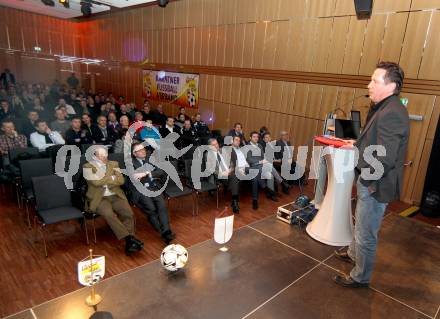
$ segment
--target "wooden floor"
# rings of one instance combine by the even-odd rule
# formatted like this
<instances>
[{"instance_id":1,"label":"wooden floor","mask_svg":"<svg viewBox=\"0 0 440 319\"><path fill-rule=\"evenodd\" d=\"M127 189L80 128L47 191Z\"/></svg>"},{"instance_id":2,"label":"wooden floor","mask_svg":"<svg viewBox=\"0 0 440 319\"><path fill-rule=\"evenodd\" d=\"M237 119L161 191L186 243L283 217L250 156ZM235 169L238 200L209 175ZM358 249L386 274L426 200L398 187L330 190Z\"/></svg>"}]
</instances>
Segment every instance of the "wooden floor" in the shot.
<instances>
[{"instance_id":1,"label":"wooden floor","mask_svg":"<svg viewBox=\"0 0 440 319\"><path fill-rule=\"evenodd\" d=\"M77 262L88 255L88 247L85 243L84 234L76 223L69 223L49 227L50 234L48 241L49 257L45 259L41 241L35 230L29 230L24 221L24 211L18 209L11 193L6 192L0 195L0 234L2 243L0 247L0 318L73 291L79 288L76 269ZM94 247L94 254L106 255L106 278L147 263L158 258L164 245L140 211L135 209L138 237L145 242L145 249L134 256L128 257L123 253L124 245L116 239L103 219L97 219L97 234L98 242ZM199 216L192 217L190 198L171 202L169 209L172 229L177 235L175 242L188 247L213 237L214 216L217 211L215 207L215 197L203 195L200 201ZM235 229L274 214L278 206L291 202L299 195L299 188L294 186L288 195L280 195L279 202L273 202L260 195L260 208L256 211L252 210L250 193L245 193L240 200L241 212L235 219ZM388 212L398 213L409 206L397 201L388 206ZM220 209L229 204L230 198L220 193ZM305 194L312 196L312 183L305 187Z\"/></svg>"}]
</instances>

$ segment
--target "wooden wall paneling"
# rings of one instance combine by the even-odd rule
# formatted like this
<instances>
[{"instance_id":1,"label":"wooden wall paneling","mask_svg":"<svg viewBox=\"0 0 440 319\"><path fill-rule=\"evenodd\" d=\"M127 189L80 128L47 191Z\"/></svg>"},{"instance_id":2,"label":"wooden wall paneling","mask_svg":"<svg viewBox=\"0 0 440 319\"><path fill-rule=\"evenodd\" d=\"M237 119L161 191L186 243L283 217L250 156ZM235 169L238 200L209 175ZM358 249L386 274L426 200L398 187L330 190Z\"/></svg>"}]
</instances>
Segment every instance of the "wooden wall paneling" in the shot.
<instances>
[{"instance_id":1,"label":"wooden wall paneling","mask_svg":"<svg viewBox=\"0 0 440 319\"><path fill-rule=\"evenodd\" d=\"M315 72L319 72L326 69L326 65L327 66L330 47L332 35L332 31L334 19L322 18L317 20L316 33L315 31L314 36L316 43L316 48L314 53L311 71Z\"/></svg>"},{"instance_id":2,"label":"wooden wall paneling","mask_svg":"<svg viewBox=\"0 0 440 319\"><path fill-rule=\"evenodd\" d=\"M250 79L249 99L244 99L240 98L240 105L242 105L249 106L254 108L259 107L259 103L261 88L261 80L259 79ZM243 94L244 98L247 94L247 92Z\"/></svg>"},{"instance_id":3,"label":"wooden wall paneling","mask_svg":"<svg viewBox=\"0 0 440 319\"><path fill-rule=\"evenodd\" d=\"M242 123L244 133L248 135L248 131L249 133L254 128L250 128L248 124L249 118L249 112L253 112L253 110L249 109L250 108L234 105L230 105L228 127L225 128L228 130L232 128L234 123L238 122Z\"/></svg>"},{"instance_id":4,"label":"wooden wall paneling","mask_svg":"<svg viewBox=\"0 0 440 319\"><path fill-rule=\"evenodd\" d=\"M369 98L365 97L360 97L362 98L357 98L353 103L353 110L356 110L361 112L361 125L362 127L366 124L365 123L370 107L371 101ZM361 96L367 94L368 94L368 89L355 89L355 97ZM347 114L348 117L350 117L350 114Z\"/></svg>"},{"instance_id":5,"label":"wooden wall paneling","mask_svg":"<svg viewBox=\"0 0 440 319\"><path fill-rule=\"evenodd\" d=\"M336 106L344 111L347 117L348 117L352 108L353 104L353 102L352 102L355 97L355 89L353 88L339 87L338 90L338 96ZM337 117L341 116L339 112Z\"/></svg>"},{"instance_id":6,"label":"wooden wall paneling","mask_svg":"<svg viewBox=\"0 0 440 319\"><path fill-rule=\"evenodd\" d=\"M245 78L241 78L239 87L237 89L239 92L239 105L251 106L252 91L252 83L253 79ZM258 91L257 94L259 93Z\"/></svg>"},{"instance_id":7,"label":"wooden wall paneling","mask_svg":"<svg viewBox=\"0 0 440 319\"><path fill-rule=\"evenodd\" d=\"M247 111L245 123L243 129L246 138L248 141L250 132L254 131L258 132L261 127L263 126L267 126L268 124L268 117L270 113L270 112L266 110L256 109L247 109Z\"/></svg>"},{"instance_id":8,"label":"wooden wall paneling","mask_svg":"<svg viewBox=\"0 0 440 319\"><path fill-rule=\"evenodd\" d=\"M191 27L186 29L187 31L187 40L188 44L187 46L186 63L191 65L196 64L194 60L195 39L195 28Z\"/></svg>"},{"instance_id":9,"label":"wooden wall paneling","mask_svg":"<svg viewBox=\"0 0 440 319\"><path fill-rule=\"evenodd\" d=\"M201 114L201 116L202 120L206 122L210 128L210 129L214 129L214 102L212 101L201 100L203 99L199 100L199 107L197 111L197 112Z\"/></svg>"},{"instance_id":10,"label":"wooden wall paneling","mask_svg":"<svg viewBox=\"0 0 440 319\"><path fill-rule=\"evenodd\" d=\"M295 93L294 104L292 114L297 115L304 117L306 113L307 103L309 91L309 84L303 83L298 83L296 84Z\"/></svg>"},{"instance_id":11,"label":"wooden wall paneling","mask_svg":"<svg viewBox=\"0 0 440 319\"><path fill-rule=\"evenodd\" d=\"M387 18L385 32L383 40L381 55L380 60L385 61L399 61L401 52L402 44L404 39L406 24L408 17L408 12L403 12L401 13L392 13L387 15Z\"/></svg>"},{"instance_id":12,"label":"wooden wall paneling","mask_svg":"<svg viewBox=\"0 0 440 319\"><path fill-rule=\"evenodd\" d=\"M209 48L210 40L209 41L210 35L210 28L208 27L203 27L201 31L201 51L200 64L203 65L208 65L209 52ZM177 42L176 47L178 50L177 46Z\"/></svg>"},{"instance_id":13,"label":"wooden wall paneling","mask_svg":"<svg viewBox=\"0 0 440 319\"><path fill-rule=\"evenodd\" d=\"M354 2L353 0L336 0L336 4L334 14L336 16L355 15L356 15L355 9Z\"/></svg>"},{"instance_id":14,"label":"wooden wall paneling","mask_svg":"<svg viewBox=\"0 0 440 319\"><path fill-rule=\"evenodd\" d=\"M262 67L266 69L274 69L274 63L276 50L277 40L278 26L278 22L267 22L266 25L266 31L264 39L264 47L262 57Z\"/></svg>"},{"instance_id":15,"label":"wooden wall paneling","mask_svg":"<svg viewBox=\"0 0 440 319\"><path fill-rule=\"evenodd\" d=\"M364 42L365 32L367 21L365 20L358 20L356 16L350 16L349 30L347 36L347 40L344 57L342 71L343 74L358 74L362 53Z\"/></svg>"},{"instance_id":16,"label":"wooden wall paneling","mask_svg":"<svg viewBox=\"0 0 440 319\"><path fill-rule=\"evenodd\" d=\"M311 0L309 1L308 2L308 11L307 16L310 17L326 17L333 16L334 14L336 0Z\"/></svg>"},{"instance_id":17,"label":"wooden wall paneling","mask_svg":"<svg viewBox=\"0 0 440 319\"><path fill-rule=\"evenodd\" d=\"M194 42L193 46L194 64L197 65L201 65L202 63L201 59L202 39L202 27L196 27L194 30Z\"/></svg>"},{"instance_id":18,"label":"wooden wall paneling","mask_svg":"<svg viewBox=\"0 0 440 319\"><path fill-rule=\"evenodd\" d=\"M215 61L215 65L220 66L224 66L225 64L225 51L227 46L226 39L226 25L219 25L217 28L217 36L216 49L215 56L216 54Z\"/></svg>"},{"instance_id":19,"label":"wooden wall paneling","mask_svg":"<svg viewBox=\"0 0 440 319\"><path fill-rule=\"evenodd\" d=\"M258 21L255 25L255 35L253 45L252 59L252 63L251 67L255 69L256 68L262 68L263 66L263 62L264 40L266 35L267 27L268 23L270 22L264 22Z\"/></svg>"},{"instance_id":20,"label":"wooden wall paneling","mask_svg":"<svg viewBox=\"0 0 440 319\"><path fill-rule=\"evenodd\" d=\"M320 114L321 104L323 96L323 86L314 84L310 84L309 87L309 91L307 99L306 109L305 112L305 116L311 118L320 119Z\"/></svg>"},{"instance_id":21,"label":"wooden wall paneling","mask_svg":"<svg viewBox=\"0 0 440 319\"><path fill-rule=\"evenodd\" d=\"M218 24L219 12L218 13L219 7L219 1L215 0L206 0L204 1L203 2L203 25L205 26L216 25Z\"/></svg>"},{"instance_id":22,"label":"wooden wall paneling","mask_svg":"<svg viewBox=\"0 0 440 319\"><path fill-rule=\"evenodd\" d=\"M304 25L305 25L305 19L291 19L289 25L289 38L287 42L287 49L286 70L297 70L298 68L299 61L298 57L304 54L302 50L302 43L304 39L306 33Z\"/></svg>"},{"instance_id":23,"label":"wooden wall paneling","mask_svg":"<svg viewBox=\"0 0 440 319\"><path fill-rule=\"evenodd\" d=\"M255 1L256 9L256 20L259 21L271 21L276 20L279 18L279 14L280 0L273 0L269 1L261 0L257 0L259 1Z\"/></svg>"},{"instance_id":24,"label":"wooden wall paneling","mask_svg":"<svg viewBox=\"0 0 440 319\"><path fill-rule=\"evenodd\" d=\"M258 99L257 104L253 107L257 107L261 109L270 109L270 101L272 94L272 81L270 80L260 80L259 98ZM251 107L253 106L252 104Z\"/></svg>"},{"instance_id":25,"label":"wooden wall paneling","mask_svg":"<svg viewBox=\"0 0 440 319\"><path fill-rule=\"evenodd\" d=\"M209 42L208 53L208 58L207 65L216 65L217 42L217 37L218 27L216 26L210 26Z\"/></svg>"},{"instance_id":26,"label":"wooden wall paneling","mask_svg":"<svg viewBox=\"0 0 440 319\"><path fill-rule=\"evenodd\" d=\"M191 50L191 53L193 48L189 46L190 29L188 28L184 28L182 29L181 30L181 63L185 64L189 64L188 61L189 56L188 55Z\"/></svg>"},{"instance_id":27,"label":"wooden wall paneling","mask_svg":"<svg viewBox=\"0 0 440 319\"><path fill-rule=\"evenodd\" d=\"M221 84L222 89L221 96L221 101L225 103L232 103L231 99L232 93L232 77L229 77L225 76L223 77L222 78L222 86Z\"/></svg>"},{"instance_id":28,"label":"wooden wall paneling","mask_svg":"<svg viewBox=\"0 0 440 319\"><path fill-rule=\"evenodd\" d=\"M251 68L253 64L254 45L254 41L256 36L256 27L257 27L255 23L249 23L245 25L245 31L243 47L243 56L242 63L241 67L246 68Z\"/></svg>"},{"instance_id":29,"label":"wooden wall paneling","mask_svg":"<svg viewBox=\"0 0 440 319\"><path fill-rule=\"evenodd\" d=\"M285 0L281 0L280 2L279 19L281 20L285 20L296 17L296 18L303 17L306 15L306 11L307 3L306 1L297 1Z\"/></svg>"},{"instance_id":30,"label":"wooden wall paneling","mask_svg":"<svg viewBox=\"0 0 440 319\"><path fill-rule=\"evenodd\" d=\"M280 111L287 114L293 114L293 110L295 98L296 84L295 82L283 82L282 93L281 103L281 107Z\"/></svg>"},{"instance_id":31,"label":"wooden wall paneling","mask_svg":"<svg viewBox=\"0 0 440 319\"><path fill-rule=\"evenodd\" d=\"M426 139L423 146L422 153L420 159L420 163L418 168L416 177L413 185L412 186L412 190L410 200L414 205L420 205L422 200L424 185L425 179L427 172L429 162L433 144L433 139Z\"/></svg>"},{"instance_id":32,"label":"wooden wall paneling","mask_svg":"<svg viewBox=\"0 0 440 319\"><path fill-rule=\"evenodd\" d=\"M152 6L147 6L149 7L143 7L142 10L141 8L143 17L142 22L142 28L145 30L149 30L153 29L153 15L152 17L153 10L152 12L153 8ZM172 2L168 4L171 6L175 7L177 6L177 2Z\"/></svg>"},{"instance_id":33,"label":"wooden wall paneling","mask_svg":"<svg viewBox=\"0 0 440 319\"><path fill-rule=\"evenodd\" d=\"M363 46L362 51L361 64L360 62L359 74L366 75L370 75L374 70L376 65L380 58L381 52L382 41L384 37L385 28L385 24L387 19L387 15L373 15L367 22Z\"/></svg>"},{"instance_id":34,"label":"wooden wall paneling","mask_svg":"<svg viewBox=\"0 0 440 319\"><path fill-rule=\"evenodd\" d=\"M276 69L285 69L286 62L287 56L290 52L287 52L287 44L290 39L289 32L289 21L277 21L277 32L275 35L275 52L273 68Z\"/></svg>"},{"instance_id":35,"label":"wooden wall paneling","mask_svg":"<svg viewBox=\"0 0 440 319\"><path fill-rule=\"evenodd\" d=\"M222 134L227 134L227 133L232 126L230 118L230 110L231 106L232 105L219 102L213 102L213 112L214 116L213 121L213 127L216 129L220 129L222 132ZM232 107L237 107L233 105Z\"/></svg>"},{"instance_id":36,"label":"wooden wall paneling","mask_svg":"<svg viewBox=\"0 0 440 319\"><path fill-rule=\"evenodd\" d=\"M223 65L227 67L232 67L233 65L234 54L235 48L235 32L236 26L232 24L225 26L225 40L224 44L225 48L224 57L224 61Z\"/></svg>"},{"instance_id":37,"label":"wooden wall paneling","mask_svg":"<svg viewBox=\"0 0 440 319\"><path fill-rule=\"evenodd\" d=\"M433 61L440 61L440 41L438 41L440 32L440 11L434 11L432 15L426 41L426 46L424 50L419 73L417 78L426 79L440 80L440 63L433 63Z\"/></svg>"},{"instance_id":38,"label":"wooden wall paneling","mask_svg":"<svg viewBox=\"0 0 440 319\"><path fill-rule=\"evenodd\" d=\"M171 63L175 64L176 62L176 29L169 29L168 32L168 59L170 62ZM199 62L200 65L200 55L198 56Z\"/></svg>"},{"instance_id":39,"label":"wooden wall paneling","mask_svg":"<svg viewBox=\"0 0 440 319\"><path fill-rule=\"evenodd\" d=\"M208 75L204 74L200 74L199 79L199 99L207 99L206 90L207 92L207 81Z\"/></svg>"},{"instance_id":40,"label":"wooden wall paneling","mask_svg":"<svg viewBox=\"0 0 440 319\"><path fill-rule=\"evenodd\" d=\"M159 29L163 29L164 27L164 11L167 10L158 6L152 6L152 9L153 29L157 30ZM179 22L184 24L179 24L179 28L180 27L186 26L186 23L182 21L185 17L185 13L186 13L183 9L181 12L181 19ZM188 1L181 1L184 6Z\"/></svg>"},{"instance_id":41,"label":"wooden wall paneling","mask_svg":"<svg viewBox=\"0 0 440 319\"><path fill-rule=\"evenodd\" d=\"M173 29L175 28L176 10L176 3L174 2L170 2L164 10L163 8L164 20L164 27L168 29Z\"/></svg>"},{"instance_id":42,"label":"wooden wall paneling","mask_svg":"<svg viewBox=\"0 0 440 319\"><path fill-rule=\"evenodd\" d=\"M211 75L207 75L206 78L207 79L206 82L205 95L206 99L210 100L214 100L214 91L215 87L214 86L215 76Z\"/></svg>"},{"instance_id":43,"label":"wooden wall paneling","mask_svg":"<svg viewBox=\"0 0 440 319\"><path fill-rule=\"evenodd\" d=\"M440 97L436 95L436 98L433 111L431 116L427 133L427 138L430 139L434 139L435 137L436 129L440 119Z\"/></svg>"},{"instance_id":44,"label":"wooden wall paneling","mask_svg":"<svg viewBox=\"0 0 440 319\"><path fill-rule=\"evenodd\" d=\"M257 5L256 5L254 0L242 0L237 2L237 23L242 23L255 22L256 20L256 15Z\"/></svg>"},{"instance_id":45,"label":"wooden wall paneling","mask_svg":"<svg viewBox=\"0 0 440 319\"><path fill-rule=\"evenodd\" d=\"M415 94L405 94L404 96L408 98L409 102L407 107L410 114L422 115L424 119L423 121L410 121L410 133L406 161L410 160L413 162L412 166L406 166L404 170L403 191L402 189L401 199L406 202L411 202L411 196L418 169L420 164L420 160L423 149L423 143L420 142L425 140L429 125L429 120L432 114L435 100L435 96L430 96Z\"/></svg>"},{"instance_id":46,"label":"wooden wall paneling","mask_svg":"<svg viewBox=\"0 0 440 319\"><path fill-rule=\"evenodd\" d=\"M343 36L348 34L348 29L350 21L350 17L335 17L332 32L332 38L327 65L326 72L333 73L341 73L347 40L347 36Z\"/></svg>"},{"instance_id":47,"label":"wooden wall paneling","mask_svg":"<svg viewBox=\"0 0 440 319\"><path fill-rule=\"evenodd\" d=\"M236 23L237 17L237 10L238 2L240 1L232 0L224 0L220 2L217 1L218 8L218 16L219 17L218 24L232 24ZM216 5L213 10L217 9Z\"/></svg>"},{"instance_id":48,"label":"wooden wall paneling","mask_svg":"<svg viewBox=\"0 0 440 319\"><path fill-rule=\"evenodd\" d=\"M7 49L9 49L8 32L8 26L6 23L2 23L0 26L0 48ZM5 18L6 11L4 10L0 10L0 21L7 21L6 16Z\"/></svg>"},{"instance_id":49,"label":"wooden wall paneling","mask_svg":"<svg viewBox=\"0 0 440 319\"><path fill-rule=\"evenodd\" d=\"M410 12L409 18L402 49L402 53L400 59L400 66L404 69L406 77L417 78L419 69L424 46L427 32L432 12L426 11L421 11L419 12Z\"/></svg>"},{"instance_id":50,"label":"wooden wall paneling","mask_svg":"<svg viewBox=\"0 0 440 319\"><path fill-rule=\"evenodd\" d=\"M187 25L193 27L197 26L201 26L203 23L203 0L193 0L189 1L185 1L188 2L187 11L187 16L188 22L187 20Z\"/></svg>"},{"instance_id":51,"label":"wooden wall paneling","mask_svg":"<svg viewBox=\"0 0 440 319\"><path fill-rule=\"evenodd\" d=\"M214 93L213 100L218 101L222 101L222 89L223 89L222 85L222 81L223 77L221 76L215 76L214 79Z\"/></svg>"},{"instance_id":52,"label":"wooden wall paneling","mask_svg":"<svg viewBox=\"0 0 440 319\"><path fill-rule=\"evenodd\" d=\"M236 24L235 26L234 39L233 47L232 51L233 51L232 63L231 67L242 67L243 63L243 55L245 39L245 34L246 24Z\"/></svg>"},{"instance_id":53,"label":"wooden wall paneling","mask_svg":"<svg viewBox=\"0 0 440 319\"><path fill-rule=\"evenodd\" d=\"M280 133L281 131L285 131L289 132L291 127L291 124L293 116L292 115L288 115L270 112L268 116L267 123L266 125L271 135L272 140L276 140L280 137Z\"/></svg>"},{"instance_id":54,"label":"wooden wall paneling","mask_svg":"<svg viewBox=\"0 0 440 319\"><path fill-rule=\"evenodd\" d=\"M304 36L301 42L302 46L301 47L298 61L297 70L302 71L310 71L312 66L313 60L313 56L315 52L317 44L313 36L309 36L315 34L318 23L318 19L312 18L314 19L308 19L304 20Z\"/></svg>"},{"instance_id":55,"label":"wooden wall paneling","mask_svg":"<svg viewBox=\"0 0 440 319\"><path fill-rule=\"evenodd\" d=\"M18 26L19 26L19 24L17 20L19 18L17 13L19 12L16 10L10 10L8 9L5 19L7 26L10 48L10 49L23 50L23 46L22 31Z\"/></svg>"},{"instance_id":56,"label":"wooden wall paneling","mask_svg":"<svg viewBox=\"0 0 440 319\"><path fill-rule=\"evenodd\" d=\"M241 79L238 77L226 77L224 81L226 81L225 86L229 93L225 93L224 98L224 100L232 104L236 104L236 105L240 104L240 83Z\"/></svg>"},{"instance_id":57,"label":"wooden wall paneling","mask_svg":"<svg viewBox=\"0 0 440 319\"><path fill-rule=\"evenodd\" d=\"M267 104L269 110L271 111L282 112L282 108L283 88L283 82L281 81L271 81L270 97Z\"/></svg>"},{"instance_id":58,"label":"wooden wall paneling","mask_svg":"<svg viewBox=\"0 0 440 319\"><path fill-rule=\"evenodd\" d=\"M435 0L413 0L411 3L411 10L417 10L436 9L440 9L440 5L439 1Z\"/></svg>"},{"instance_id":59,"label":"wooden wall paneling","mask_svg":"<svg viewBox=\"0 0 440 319\"><path fill-rule=\"evenodd\" d=\"M382 13L386 13L400 11L407 11L410 9L410 5L412 0L376 0L374 1L373 10L373 14Z\"/></svg>"}]
</instances>

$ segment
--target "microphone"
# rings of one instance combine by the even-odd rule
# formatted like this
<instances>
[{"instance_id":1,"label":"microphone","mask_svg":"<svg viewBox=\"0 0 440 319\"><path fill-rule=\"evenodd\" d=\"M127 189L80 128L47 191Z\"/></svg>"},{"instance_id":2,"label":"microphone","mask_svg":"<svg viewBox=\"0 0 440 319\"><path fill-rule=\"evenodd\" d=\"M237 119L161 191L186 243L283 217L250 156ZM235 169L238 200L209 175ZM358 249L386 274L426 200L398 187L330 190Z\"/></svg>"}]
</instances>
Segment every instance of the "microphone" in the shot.
<instances>
[{"instance_id":1,"label":"microphone","mask_svg":"<svg viewBox=\"0 0 440 319\"><path fill-rule=\"evenodd\" d=\"M352 99L348 102L338 107L331 112L330 115L331 118L335 118L336 112L339 111L343 113L345 118L346 117L348 116L346 115L345 111L341 108L349 104L362 97L369 97L369 94L364 94L362 95L356 96L356 97Z\"/></svg>"}]
</instances>

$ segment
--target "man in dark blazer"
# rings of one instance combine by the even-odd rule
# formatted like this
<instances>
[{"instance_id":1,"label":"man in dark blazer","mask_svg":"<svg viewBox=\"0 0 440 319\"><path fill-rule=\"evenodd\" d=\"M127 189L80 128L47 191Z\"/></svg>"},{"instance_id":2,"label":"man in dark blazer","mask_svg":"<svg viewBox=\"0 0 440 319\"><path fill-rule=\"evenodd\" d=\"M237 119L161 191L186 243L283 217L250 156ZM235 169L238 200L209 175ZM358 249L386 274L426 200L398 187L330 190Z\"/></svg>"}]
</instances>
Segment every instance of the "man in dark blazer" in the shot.
<instances>
[{"instance_id":1,"label":"man in dark blazer","mask_svg":"<svg viewBox=\"0 0 440 319\"><path fill-rule=\"evenodd\" d=\"M146 196L139 191L133 183L130 177L129 188L130 198L133 204L140 208L143 213L146 214L150 223L153 227L161 236L163 240L167 245L175 238L175 234L171 230L169 222L168 210L167 210L164 199L162 195L151 197ZM155 166L153 170L136 173L131 177L138 179L144 187L151 191L159 191L161 186L162 186L160 180L165 177L165 172ZM140 143L135 143L132 145L133 165L134 169L136 170L147 163L151 165L149 158L151 154L147 154L145 147Z\"/></svg>"},{"instance_id":2,"label":"man in dark blazer","mask_svg":"<svg viewBox=\"0 0 440 319\"><path fill-rule=\"evenodd\" d=\"M373 272L377 242L377 236L387 204L400 196L400 190L403 183L403 170L409 135L409 119L407 110L400 101L399 96L403 83L404 73L398 64L389 62L378 63L368 86L369 94L372 104L364 128L355 144L359 151L359 158L356 168L358 198L355 215L356 221L354 233L354 238L347 251L335 251L336 257L355 265L348 276L339 276L334 277L335 282L341 286L355 288L368 286ZM383 147L385 152L372 153L367 149L371 147ZM377 160L382 165L383 172L377 169ZM373 168L372 159L376 162Z\"/></svg>"},{"instance_id":3,"label":"man in dark blazer","mask_svg":"<svg viewBox=\"0 0 440 319\"><path fill-rule=\"evenodd\" d=\"M180 136L181 128L176 125L175 126L174 118L170 116L169 116L164 126L160 128L159 132L164 139L168 134L169 134L172 132L178 133Z\"/></svg>"},{"instance_id":4,"label":"man in dark blazer","mask_svg":"<svg viewBox=\"0 0 440 319\"><path fill-rule=\"evenodd\" d=\"M280 133L280 137L276 142L275 146L279 146L280 147L280 151L275 153L274 167L279 171L281 171L281 167L283 159L284 153L285 151L287 154L287 158L290 164L290 174L294 174L296 169L296 163L293 159L293 154L291 148L291 144L289 140L289 135L287 131L281 131ZM294 181L288 181L291 182L297 182L302 184L303 183L305 178L304 173L298 180Z\"/></svg>"},{"instance_id":5,"label":"man in dark blazer","mask_svg":"<svg viewBox=\"0 0 440 319\"><path fill-rule=\"evenodd\" d=\"M241 142L240 146L244 146L246 144L246 140L243 132L241 123L236 123L235 122L233 130L232 128L227 135L227 136L231 136L233 138L236 136L240 137L241 141Z\"/></svg>"},{"instance_id":6,"label":"man in dark blazer","mask_svg":"<svg viewBox=\"0 0 440 319\"><path fill-rule=\"evenodd\" d=\"M97 125L94 125L91 127L92 135L93 140L98 144L103 144L105 145L114 143L119 137L115 131L107 126L107 119L104 115L99 115L97 121Z\"/></svg>"}]
</instances>

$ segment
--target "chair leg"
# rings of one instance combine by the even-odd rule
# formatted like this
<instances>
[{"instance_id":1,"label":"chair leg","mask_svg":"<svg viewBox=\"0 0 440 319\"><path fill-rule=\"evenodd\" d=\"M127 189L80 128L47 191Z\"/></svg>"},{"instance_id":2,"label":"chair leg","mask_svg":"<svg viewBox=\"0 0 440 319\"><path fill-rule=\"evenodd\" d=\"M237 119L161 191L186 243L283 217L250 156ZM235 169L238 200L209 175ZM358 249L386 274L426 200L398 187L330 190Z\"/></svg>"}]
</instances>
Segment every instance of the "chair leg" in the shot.
<instances>
[{"instance_id":1,"label":"chair leg","mask_svg":"<svg viewBox=\"0 0 440 319\"><path fill-rule=\"evenodd\" d=\"M21 195L20 197L18 186L16 186L16 190L17 202L18 208L21 209L21 203L20 205L21 201Z\"/></svg>"},{"instance_id":2,"label":"chair leg","mask_svg":"<svg viewBox=\"0 0 440 319\"><path fill-rule=\"evenodd\" d=\"M216 206L218 210L219 207L219 187L217 187L216 194Z\"/></svg>"},{"instance_id":3,"label":"chair leg","mask_svg":"<svg viewBox=\"0 0 440 319\"><path fill-rule=\"evenodd\" d=\"M199 199L198 194L199 196L198 192L195 192L193 198L193 216L198 216L199 212ZM194 206L195 208L195 214L194 211Z\"/></svg>"},{"instance_id":4,"label":"chair leg","mask_svg":"<svg viewBox=\"0 0 440 319\"><path fill-rule=\"evenodd\" d=\"M29 229L33 228L31 227L30 216L28 201L26 200L25 204L26 206L26 214L28 226Z\"/></svg>"},{"instance_id":5,"label":"chair leg","mask_svg":"<svg viewBox=\"0 0 440 319\"><path fill-rule=\"evenodd\" d=\"M95 218L92 219L93 225L92 223L93 227L94 241L95 245L97 242L96 230L95 223Z\"/></svg>"},{"instance_id":6,"label":"chair leg","mask_svg":"<svg viewBox=\"0 0 440 319\"><path fill-rule=\"evenodd\" d=\"M43 242L44 247L45 257L48 257L48 255L46 241L44 229L44 224L41 224L39 228L38 228L42 236Z\"/></svg>"}]
</instances>

